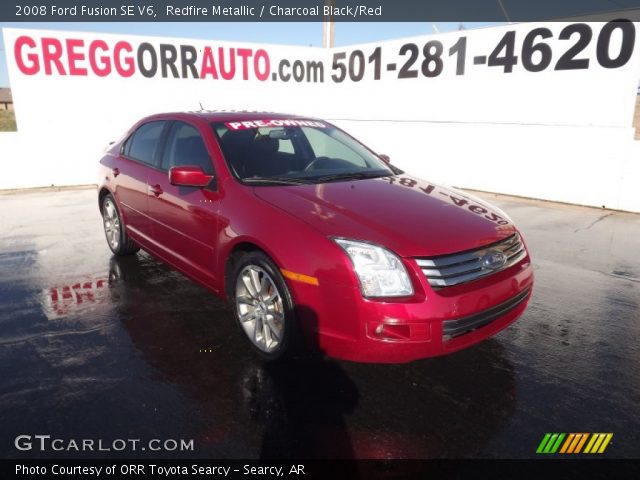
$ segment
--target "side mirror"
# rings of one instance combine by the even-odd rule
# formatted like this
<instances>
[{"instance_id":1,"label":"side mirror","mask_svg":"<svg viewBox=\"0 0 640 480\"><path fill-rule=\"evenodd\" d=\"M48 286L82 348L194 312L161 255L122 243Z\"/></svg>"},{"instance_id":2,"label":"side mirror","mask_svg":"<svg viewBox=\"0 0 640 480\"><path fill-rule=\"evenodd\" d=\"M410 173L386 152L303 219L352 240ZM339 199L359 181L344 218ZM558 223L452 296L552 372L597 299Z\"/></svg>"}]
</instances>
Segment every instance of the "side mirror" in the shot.
<instances>
[{"instance_id":1,"label":"side mirror","mask_svg":"<svg viewBox=\"0 0 640 480\"><path fill-rule=\"evenodd\" d=\"M169 181L172 185L198 187L206 187L213 180L213 175L209 175L204 172L200 166L179 166L170 168L168 175L169 177Z\"/></svg>"},{"instance_id":2,"label":"side mirror","mask_svg":"<svg viewBox=\"0 0 640 480\"><path fill-rule=\"evenodd\" d=\"M390 164L390 157L388 155L384 154L379 154L378 157L383 161L388 164Z\"/></svg>"}]
</instances>

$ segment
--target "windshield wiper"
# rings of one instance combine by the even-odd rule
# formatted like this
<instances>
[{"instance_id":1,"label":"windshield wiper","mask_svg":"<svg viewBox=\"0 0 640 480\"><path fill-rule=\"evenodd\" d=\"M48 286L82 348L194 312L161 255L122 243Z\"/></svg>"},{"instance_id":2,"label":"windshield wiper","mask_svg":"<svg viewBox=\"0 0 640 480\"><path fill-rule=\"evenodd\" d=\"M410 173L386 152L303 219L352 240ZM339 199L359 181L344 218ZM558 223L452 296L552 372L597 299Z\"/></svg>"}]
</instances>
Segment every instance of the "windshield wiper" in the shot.
<instances>
[{"instance_id":1,"label":"windshield wiper","mask_svg":"<svg viewBox=\"0 0 640 480\"><path fill-rule=\"evenodd\" d=\"M275 185L301 185L310 183L308 180L292 178L284 177L251 177L242 179L243 182L248 184Z\"/></svg>"},{"instance_id":2,"label":"windshield wiper","mask_svg":"<svg viewBox=\"0 0 640 480\"><path fill-rule=\"evenodd\" d=\"M369 171L367 172L359 172L339 173L317 177L313 177L313 181L318 183L334 181L355 179L357 180L362 179L366 179L382 177L389 176L389 172L374 171L376 172Z\"/></svg>"}]
</instances>

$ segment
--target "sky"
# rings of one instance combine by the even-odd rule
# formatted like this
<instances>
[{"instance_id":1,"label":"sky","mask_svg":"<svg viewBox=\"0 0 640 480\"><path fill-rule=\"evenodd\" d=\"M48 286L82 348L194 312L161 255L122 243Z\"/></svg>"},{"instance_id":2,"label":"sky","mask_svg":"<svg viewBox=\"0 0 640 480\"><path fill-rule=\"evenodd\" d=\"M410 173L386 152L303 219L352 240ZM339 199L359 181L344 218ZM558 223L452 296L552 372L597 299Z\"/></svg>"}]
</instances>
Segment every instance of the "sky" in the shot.
<instances>
[{"instance_id":1,"label":"sky","mask_svg":"<svg viewBox=\"0 0 640 480\"><path fill-rule=\"evenodd\" d=\"M56 23L24 23L0 23L0 28L6 27L17 28L133 34L152 36L220 40L321 47L322 43L322 23L289 22L285 23L268 22L236 23L227 22L171 23L164 22L130 23L86 23L82 22ZM457 30L462 26L469 29L503 24L499 22L466 22L462 24L458 22L359 22L336 22L335 31L335 46L341 46L434 33L436 30L442 32ZM6 52L2 36L0 36L0 87L9 86L6 61Z\"/></svg>"}]
</instances>

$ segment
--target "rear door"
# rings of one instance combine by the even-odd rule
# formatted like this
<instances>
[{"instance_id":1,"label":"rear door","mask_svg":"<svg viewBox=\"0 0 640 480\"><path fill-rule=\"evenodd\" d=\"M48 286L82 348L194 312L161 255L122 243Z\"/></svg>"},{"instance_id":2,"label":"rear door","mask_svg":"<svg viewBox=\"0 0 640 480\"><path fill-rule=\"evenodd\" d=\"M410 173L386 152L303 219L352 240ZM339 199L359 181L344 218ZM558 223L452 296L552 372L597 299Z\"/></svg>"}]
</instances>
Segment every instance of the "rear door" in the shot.
<instances>
[{"instance_id":1,"label":"rear door","mask_svg":"<svg viewBox=\"0 0 640 480\"><path fill-rule=\"evenodd\" d=\"M131 233L133 238L140 238L149 241L151 236L151 222L148 216L148 192L147 183L149 172L156 168L163 133L167 125L166 121L153 121L143 124L136 129L123 144L114 172L117 181L116 196L121 207L127 229Z\"/></svg>"},{"instance_id":2,"label":"rear door","mask_svg":"<svg viewBox=\"0 0 640 480\"><path fill-rule=\"evenodd\" d=\"M193 165L201 167L207 174L215 175L212 158L206 146L202 133L196 125L182 121L175 121L170 128L163 151L160 168L151 172L148 177L149 197L149 214L153 222L153 235L158 247L162 249L162 253L175 263L206 283L212 283L214 279L213 270L216 247L220 193L217 188L215 178L209 186L203 188L171 185L168 179L168 170L175 166Z\"/></svg>"}]
</instances>

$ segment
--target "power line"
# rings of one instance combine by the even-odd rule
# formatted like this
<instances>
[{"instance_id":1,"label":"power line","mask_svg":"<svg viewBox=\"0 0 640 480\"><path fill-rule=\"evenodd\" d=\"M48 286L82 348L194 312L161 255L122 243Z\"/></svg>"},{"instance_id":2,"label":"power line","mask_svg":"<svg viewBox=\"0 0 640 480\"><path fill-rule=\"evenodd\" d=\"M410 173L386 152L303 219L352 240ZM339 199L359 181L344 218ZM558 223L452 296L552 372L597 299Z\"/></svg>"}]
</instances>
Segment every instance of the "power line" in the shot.
<instances>
[{"instance_id":1,"label":"power line","mask_svg":"<svg viewBox=\"0 0 640 480\"><path fill-rule=\"evenodd\" d=\"M502 0L497 0L498 3L508 23L511 23L511 20L502 2Z\"/></svg>"}]
</instances>

